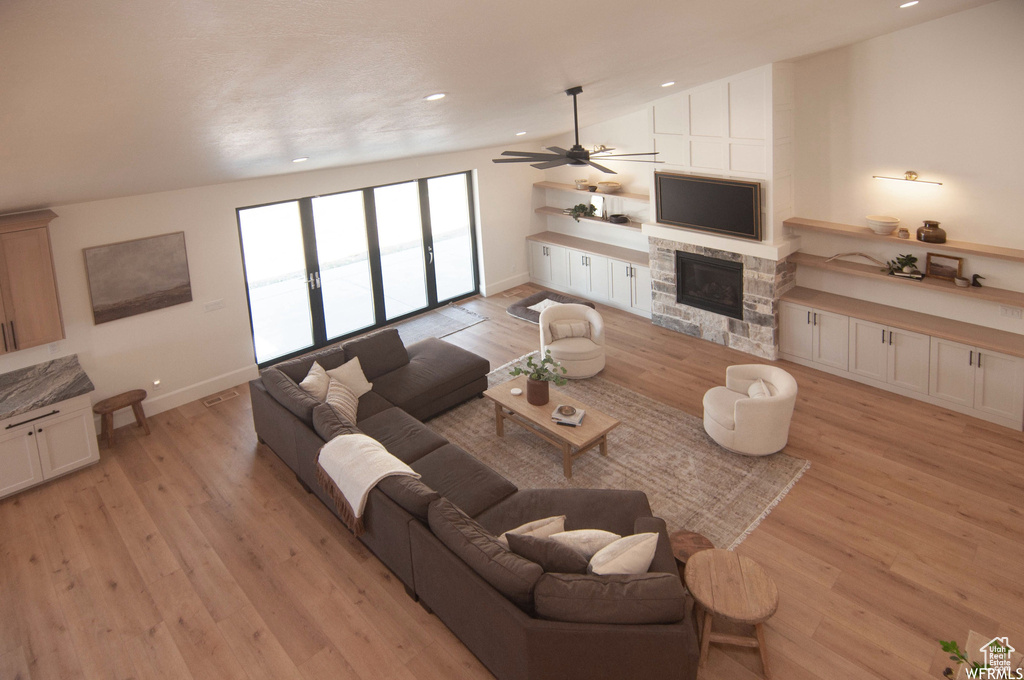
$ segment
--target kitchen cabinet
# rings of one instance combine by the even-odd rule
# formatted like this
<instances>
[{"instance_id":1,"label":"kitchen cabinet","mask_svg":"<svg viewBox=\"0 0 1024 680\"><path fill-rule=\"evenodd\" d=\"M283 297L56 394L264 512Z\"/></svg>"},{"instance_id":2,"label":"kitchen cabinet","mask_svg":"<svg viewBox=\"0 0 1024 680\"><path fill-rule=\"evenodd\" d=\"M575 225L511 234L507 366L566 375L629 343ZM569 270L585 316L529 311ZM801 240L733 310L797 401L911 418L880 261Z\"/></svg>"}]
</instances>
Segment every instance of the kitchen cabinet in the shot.
<instances>
[{"instance_id":1,"label":"kitchen cabinet","mask_svg":"<svg viewBox=\"0 0 1024 680\"><path fill-rule=\"evenodd\" d=\"M895 385L914 392L927 393L929 388L930 354L930 336L850 317L849 322L849 371L854 374Z\"/></svg>"},{"instance_id":2,"label":"kitchen cabinet","mask_svg":"<svg viewBox=\"0 0 1024 680\"><path fill-rule=\"evenodd\" d=\"M44 210L0 217L0 332L3 352L11 352L57 341L64 337L64 333L49 236L48 224L57 215L51 211Z\"/></svg>"}]
</instances>

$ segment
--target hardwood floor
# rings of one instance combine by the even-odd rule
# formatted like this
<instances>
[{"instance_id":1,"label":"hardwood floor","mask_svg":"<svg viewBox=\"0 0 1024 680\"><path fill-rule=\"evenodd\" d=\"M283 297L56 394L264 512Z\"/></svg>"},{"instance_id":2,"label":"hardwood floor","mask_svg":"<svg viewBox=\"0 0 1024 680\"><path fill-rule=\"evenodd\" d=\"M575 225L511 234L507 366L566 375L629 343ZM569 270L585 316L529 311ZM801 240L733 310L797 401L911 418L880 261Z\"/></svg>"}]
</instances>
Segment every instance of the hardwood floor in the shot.
<instances>
[{"instance_id":1,"label":"hardwood floor","mask_svg":"<svg viewBox=\"0 0 1024 680\"><path fill-rule=\"evenodd\" d=\"M0 502L0 678L348 679L395 678L408 680L488 678L489 674L442 624L407 597L402 586L314 497L303 492L286 466L254 438L246 385L239 396L208 408L197 402L151 417L152 436L125 427L97 465ZM1024 434L792 364L779 362L798 379L800 391L787 452L813 462L809 472L738 550L762 564L780 587L779 612L765 625L769 653L776 678L939 678L947 662L937 639L966 640L968 630L1007 636L1020 649L1024 637ZM610 355L604 377L698 416L704 391L723 381L727 365L752 362L749 356L659 328L626 313L603 307ZM506 305L538 289L525 286L464 305L491 319L446 338L501 364L536 348L537 328L505 315ZM744 680L761 676L757 651L713 645L703 679Z\"/></svg>"}]
</instances>

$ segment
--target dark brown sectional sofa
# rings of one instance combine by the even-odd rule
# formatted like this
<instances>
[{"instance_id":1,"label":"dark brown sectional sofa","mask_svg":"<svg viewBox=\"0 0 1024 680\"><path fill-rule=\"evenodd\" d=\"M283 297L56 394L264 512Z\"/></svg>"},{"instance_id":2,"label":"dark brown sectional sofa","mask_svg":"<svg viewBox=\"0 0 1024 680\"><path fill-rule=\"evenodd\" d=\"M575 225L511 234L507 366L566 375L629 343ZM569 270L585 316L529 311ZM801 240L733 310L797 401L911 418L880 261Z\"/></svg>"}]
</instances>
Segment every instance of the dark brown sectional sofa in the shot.
<instances>
[{"instance_id":1,"label":"dark brown sectional sofa","mask_svg":"<svg viewBox=\"0 0 1024 680\"><path fill-rule=\"evenodd\" d=\"M316 480L316 456L327 440L342 433L361 432L377 440L421 475L420 479L388 477L370 492L363 516L365 532L359 539L404 583L408 593L437 615L500 680L628 678L695 679L698 652L695 632L663 521L653 517L645 494L634 491L567 489L521 490L464 450L441 437L421 422L485 391L489 362L476 355L438 339L427 339L405 348L395 330L387 330L268 368L250 386L256 434L294 471L300 483L337 513L333 501ZM540 566L492 546L493 537L527 521L566 514L566 529L602 529L623 535L652 531L662 535L649 574L633 577L544 574ZM360 397L357 423L345 423L332 408L313 399L297 386L315 360L328 371L357 356L373 390Z\"/></svg>"}]
</instances>

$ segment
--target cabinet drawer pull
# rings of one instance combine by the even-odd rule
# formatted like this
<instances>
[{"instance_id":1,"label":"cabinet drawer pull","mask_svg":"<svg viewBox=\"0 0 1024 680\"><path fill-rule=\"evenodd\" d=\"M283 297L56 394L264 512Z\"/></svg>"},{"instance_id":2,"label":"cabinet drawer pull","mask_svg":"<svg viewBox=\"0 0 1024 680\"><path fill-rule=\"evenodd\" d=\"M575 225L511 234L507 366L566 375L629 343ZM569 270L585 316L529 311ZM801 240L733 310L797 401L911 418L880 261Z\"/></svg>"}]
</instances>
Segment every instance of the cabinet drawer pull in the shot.
<instances>
[{"instance_id":1,"label":"cabinet drawer pull","mask_svg":"<svg viewBox=\"0 0 1024 680\"><path fill-rule=\"evenodd\" d=\"M982 354L979 350L978 355L978 360L977 367L980 368L982 367Z\"/></svg>"},{"instance_id":2,"label":"cabinet drawer pull","mask_svg":"<svg viewBox=\"0 0 1024 680\"><path fill-rule=\"evenodd\" d=\"M889 345L891 346L893 342L893 336L892 331L889 331Z\"/></svg>"},{"instance_id":3,"label":"cabinet drawer pull","mask_svg":"<svg viewBox=\"0 0 1024 680\"><path fill-rule=\"evenodd\" d=\"M14 319L10 320L10 325L12 338L12 342L15 349L18 349L18 343L16 337L15 327L14 324Z\"/></svg>"},{"instance_id":4,"label":"cabinet drawer pull","mask_svg":"<svg viewBox=\"0 0 1024 680\"><path fill-rule=\"evenodd\" d=\"M817 326L817 313L813 313L813 325Z\"/></svg>"},{"instance_id":5,"label":"cabinet drawer pull","mask_svg":"<svg viewBox=\"0 0 1024 680\"><path fill-rule=\"evenodd\" d=\"M6 325L0 323L0 329L2 329L4 348L5 352L9 351L9 348L6 335Z\"/></svg>"},{"instance_id":6,"label":"cabinet drawer pull","mask_svg":"<svg viewBox=\"0 0 1024 680\"><path fill-rule=\"evenodd\" d=\"M5 430L9 430L40 419L61 413L56 409L49 413L45 414L17 423L11 424L6 426Z\"/></svg>"},{"instance_id":7,"label":"cabinet drawer pull","mask_svg":"<svg viewBox=\"0 0 1024 680\"><path fill-rule=\"evenodd\" d=\"M969 358L969 365L972 365L973 367L973 351L970 351Z\"/></svg>"},{"instance_id":8,"label":"cabinet drawer pull","mask_svg":"<svg viewBox=\"0 0 1024 680\"><path fill-rule=\"evenodd\" d=\"M807 313L807 323L810 324L811 324L811 313L809 310Z\"/></svg>"},{"instance_id":9,"label":"cabinet drawer pull","mask_svg":"<svg viewBox=\"0 0 1024 680\"><path fill-rule=\"evenodd\" d=\"M882 329L882 343L885 344L886 342L886 330L884 329Z\"/></svg>"}]
</instances>

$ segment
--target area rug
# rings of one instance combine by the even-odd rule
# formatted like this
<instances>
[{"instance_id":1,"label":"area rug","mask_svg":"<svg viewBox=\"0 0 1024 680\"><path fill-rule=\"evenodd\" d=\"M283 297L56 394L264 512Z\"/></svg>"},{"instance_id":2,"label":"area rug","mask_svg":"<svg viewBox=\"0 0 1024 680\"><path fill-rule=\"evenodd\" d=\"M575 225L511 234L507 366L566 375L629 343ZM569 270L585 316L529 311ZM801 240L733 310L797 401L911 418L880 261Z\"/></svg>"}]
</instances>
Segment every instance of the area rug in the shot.
<instances>
[{"instance_id":1,"label":"area rug","mask_svg":"<svg viewBox=\"0 0 1024 680\"><path fill-rule=\"evenodd\" d=\"M535 324L539 323L540 312L528 308L546 300L566 304L583 304L595 309L595 303L562 294L548 291L541 291L514 303L507 308L507 313L512 316Z\"/></svg>"},{"instance_id":2,"label":"area rug","mask_svg":"<svg viewBox=\"0 0 1024 680\"><path fill-rule=\"evenodd\" d=\"M698 532L709 538L716 547L734 549L782 499L811 464L807 461L782 453L764 457L747 457L724 450L707 437L700 419L600 378L570 381L557 389L619 419L622 423L609 434L609 455L604 457L594 450L574 460L572 480L563 477L560 450L515 423L506 423L504 438L495 436L494 404L486 398L470 401L427 422L432 429L466 450L522 488L619 488L645 491L655 514L666 520L670 532L682 529ZM509 368L527 358L522 357L489 373L489 384L493 387L510 379Z\"/></svg>"},{"instance_id":3,"label":"area rug","mask_svg":"<svg viewBox=\"0 0 1024 680\"><path fill-rule=\"evenodd\" d=\"M430 337L442 338L487 320L488 318L454 304L449 305L426 313L398 323L391 326L397 329L402 340L406 346L423 339Z\"/></svg>"}]
</instances>

